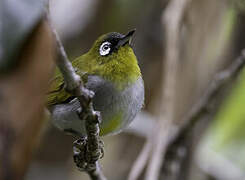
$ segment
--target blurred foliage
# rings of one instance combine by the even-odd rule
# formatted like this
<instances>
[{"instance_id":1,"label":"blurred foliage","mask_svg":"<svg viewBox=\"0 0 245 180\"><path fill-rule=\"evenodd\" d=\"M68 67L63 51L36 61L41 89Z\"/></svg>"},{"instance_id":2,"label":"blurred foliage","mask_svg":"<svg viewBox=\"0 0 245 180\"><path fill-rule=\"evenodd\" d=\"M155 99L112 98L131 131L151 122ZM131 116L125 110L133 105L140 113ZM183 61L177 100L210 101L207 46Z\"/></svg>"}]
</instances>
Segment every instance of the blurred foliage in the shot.
<instances>
[{"instance_id":1,"label":"blurred foliage","mask_svg":"<svg viewBox=\"0 0 245 180\"><path fill-rule=\"evenodd\" d=\"M39 23L45 12L45 3L48 0L21 0L23 1L15 0L2 0L1 3L1 13L0 20L1 24L0 49L0 72L7 71L11 66L15 64L16 58L19 54L21 49L27 38L36 26L38 22Z\"/></svg>"},{"instance_id":2,"label":"blurred foliage","mask_svg":"<svg viewBox=\"0 0 245 180\"><path fill-rule=\"evenodd\" d=\"M225 101L215 118L213 123L210 124L210 127L206 133L198 149L198 154L199 166L201 166L204 171L218 179L225 179L229 180L234 179L244 179L245 177L245 137L245 133L244 129L245 125L245 113L244 109L245 105L245 82L244 84L245 76L245 69L244 69L238 80L233 87L230 95Z\"/></svg>"},{"instance_id":3,"label":"blurred foliage","mask_svg":"<svg viewBox=\"0 0 245 180\"><path fill-rule=\"evenodd\" d=\"M245 71L244 69L242 74L241 74L239 79L234 86L232 91L230 95L226 100L217 115L214 124L213 123L210 130L209 130L206 143L208 144L208 148L210 148L221 155L226 159L227 159L236 165L244 169L245 171L245 150L244 152L245 144L245 133L244 129L245 125L245 113L244 109L245 105L245 82L244 84L245 78Z\"/></svg>"},{"instance_id":4,"label":"blurred foliage","mask_svg":"<svg viewBox=\"0 0 245 180\"><path fill-rule=\"evenodd\" d=\"M244 132L245 124L245 113L244 109L245 105L245 69L244 69L238 79L233 82L227 98L226 97L218 112L215 116L199 147L198 152L199 165L207 172L219 179L241 179L245 174L243 173L245 169L245 130ZM242 5L245 5L245 1L237 1L232 1L234 4L230 8L225 15L224 32L222 36L223 40L232 38L232 41L229 42L231 51L233 49L233 58L238 53L240 54L241 48L244 48L244 42L240 40L244 34L242 10Z\"/></svg>"},{"instance_id":5,"label":"blurred foliage","mask_svg":"<svg viewBox=\"0 0 245 180\"><path fill-rule=\"evenodd\" d=\"M226 12L225 11L224 16L222 20L222 25L221 29L222 29L219 35L219 37L216 42L213 42L210 46L210 54L214 54L216 58L218 56L220 52L222 52L223 49L221 48L225 46L225 45L229 45L226 43L230 43L231 38L232 38L234 27L236 20L236 10L233 8L228 8Z\"/></svg>"},{"instance_id":6,"label":"blurred foliage","mask_svg":"<svg viewBox=\"0 0 245 180\"><path fill-rule=\"evenodd\" d=\"M216 123L214 125L217 140L218 144L217 143L218 147L223 147L221 146L227 145L233 140L237 141L235 140L241 141L239 140L244 140L244 146L245 144L245 131L243 131L243 130L245 126L245 113L244 109L245 105L245 82L244 84L245 78L245 70L243 70L243 72L240 77L239 81L236 83L231 95L230 96L226 101L220 111L217 115L216 119Z\"/></svg>"},{"instance_id":7,"label":"blurred foliage","mask_svg":"<svg viewBox=\"0 0 245 180\"><path fill-rule=\"evenodd\" d=\"M243 0L235 0L233 1L235 6L238 10L239 11L243 13L245 13L245 1Z\"/></svg>"}]
</instances>

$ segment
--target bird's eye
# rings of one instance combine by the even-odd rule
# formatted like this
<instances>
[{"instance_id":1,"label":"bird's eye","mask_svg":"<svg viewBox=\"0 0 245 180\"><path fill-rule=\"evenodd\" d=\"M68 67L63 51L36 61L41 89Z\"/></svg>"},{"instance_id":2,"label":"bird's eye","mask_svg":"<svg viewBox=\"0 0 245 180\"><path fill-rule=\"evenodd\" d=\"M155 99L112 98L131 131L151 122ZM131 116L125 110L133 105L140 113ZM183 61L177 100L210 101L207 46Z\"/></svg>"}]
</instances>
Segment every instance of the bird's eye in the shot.
<instances>
[{"instance_id":1,"label":"bird's eye","mask_svg":"<svg viewBox=\"0 0 245 180\"><path fill-rule=\"evenodd\" d=\"M99 51L101 56L104 56L109 54L111 49L111 43L109 42L106 42L102 43L102 45L100 47Z\"/></svg>"}]
</instances>

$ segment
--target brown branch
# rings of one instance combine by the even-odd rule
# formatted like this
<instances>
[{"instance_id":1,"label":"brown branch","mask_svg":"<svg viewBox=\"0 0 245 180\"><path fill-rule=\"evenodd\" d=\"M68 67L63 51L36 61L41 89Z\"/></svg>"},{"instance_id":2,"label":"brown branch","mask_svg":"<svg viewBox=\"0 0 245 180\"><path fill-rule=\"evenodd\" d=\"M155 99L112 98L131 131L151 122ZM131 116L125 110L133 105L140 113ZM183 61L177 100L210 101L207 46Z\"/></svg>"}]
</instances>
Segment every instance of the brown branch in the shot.
<instances>
[{"instance_id":1,"label":"brown branch","mask_svg":"<svg viewBox=\"0 0 245 180\"><path fill-rule=\"evenodd\" d=\"M106 180L106 179L101 170L98 161L98 159L102 158L103 154L103 150L102 143L99 136L99 124L101 120L100 113L95 111L93 107L92 100L94 93L84 87L82 82L80 76L76 74L74 69L71 63L68 58L64 48L60 39L54 27L52 27L48 11L47 14L47 18L49 22L57 43L57 48L58 58L57 65L64 78L65 86L66 90L70 93L77 97L80 103L81 108L81 112L79 114L81 121L85 121L85 126L87 134L86 138L78 140L74 143L74 161L80 170L87 172L92 180Z\"/></svg>"}]
</instances>

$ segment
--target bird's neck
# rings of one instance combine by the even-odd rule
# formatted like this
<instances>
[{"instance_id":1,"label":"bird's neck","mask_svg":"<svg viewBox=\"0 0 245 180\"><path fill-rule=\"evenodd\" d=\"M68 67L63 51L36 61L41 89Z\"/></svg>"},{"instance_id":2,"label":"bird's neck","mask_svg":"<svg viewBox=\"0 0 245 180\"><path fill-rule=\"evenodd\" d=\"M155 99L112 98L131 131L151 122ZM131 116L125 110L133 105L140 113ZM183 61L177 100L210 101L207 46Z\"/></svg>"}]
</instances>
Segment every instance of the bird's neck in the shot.
<instances>
[{"instance_id":1,"label":"bird's neck","mask_svg":"<svg viewBox=\"0 0 245 180\"><path fill-rule=\"evenodd\" d=\"M99 57L94 57L88 53L83 56L82 56L73 62L73 65L76 64L75 67L77 67L82 71L92 75L97 75L114 84L117 89L122 90L137 81L141 76L141 72L135 55L131 47L120 48L119 52L111 55L105 60L107 61L103 61L103 58L100 59Z\"/></svg>"},{"instance_id":2,"label":"bird's neck","mask_svg":"<svg viewBox=\"0 0 245 180\"><path fill-rule=\"evenodd\" d=\"M110 71L106 73L102 73L101 76L106 80L113 83L117 89L122 90L127 87L134 83L138 80L141 75L140 70L137 64L136 65L128 66L129 65L121 66L119 67L121 68L111 68L111 71ZM133 66L135 67L132 67Z\"/></svg>"}]
</instances>

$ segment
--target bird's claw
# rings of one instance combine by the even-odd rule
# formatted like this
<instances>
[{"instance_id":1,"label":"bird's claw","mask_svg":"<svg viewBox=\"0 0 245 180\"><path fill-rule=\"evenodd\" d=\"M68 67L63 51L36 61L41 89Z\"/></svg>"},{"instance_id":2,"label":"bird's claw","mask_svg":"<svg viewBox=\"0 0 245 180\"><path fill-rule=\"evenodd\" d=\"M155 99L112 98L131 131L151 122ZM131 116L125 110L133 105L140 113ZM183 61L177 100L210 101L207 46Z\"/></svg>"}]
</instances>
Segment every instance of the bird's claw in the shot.
<instances>
[{"instance_id":1,"label":"bird's claw","mask_svg":"<svg viewBox=\"0 0 245 180\"><path fill-rule=\"evenodd\" d=\"M100 138L99 142L100 156L99 158L102 159L104 156L104 143Z\"/></svg>"},{"instance_id":2,"label":"bird's claw","mask_svg":"<svg viewBox=\"0 0 245 180\"><path fill-rule=\"evenodd\" d=\"M80 118L80 116L82 112L82 108L80 106L76 111L77 114Z\"/></svg>"},{"instance_id":3,"label":"bird's claw","mask_svg":"<svg viewBox=\"0 0 245 180\"><path fill-rule=\"evenodd\" d=\"M100 124L102 121L101 115L99 111L93 111L93 116L96 118L93 118L95 122L93 123L97 123Z\"/></svg>"},{"instance_id":4,"label":"bird's claw","mask_svg":"<svg viewBox=\"0 0 245 180\"><path fill-rule=\"evenodd\" d=\"M94 150L90 151L89 152L88 147L87 138L82 138L77 140L73 143L73 158L76 165L80 171L90 171L95 169L96 168L96 164L95 162L104 157L104 144L102 140L99 140L98 146L100 146Z\"/></svg>"},{"instance_id":5,"label":"bird's claw","mask_svg":"<svg viewBox=\"0 0 245 180\"><path fill-rule=\"evenodd\" d=\"M85 97L91 100L94 96L96 94L94 92L86 88L84 88L82 89L84 96L85 94Z\"/></svg>"},{"instance_id":6,"label":"bird's claw","mask_svg":"<svg viewBox=\"0 0 245 180\"><path fill-rule=\"evenodd\" d=\"M75 163L78 168L82 171L86 170L87 165L86 160L86 138L81 138L79 139L75 141L74 140L73 147L73 158Z\"/></svg>"},{"instance_id":7,"label":"bird's claw","mask_svg":"<svg viewBox=\"0 0 245 180\"><path fill-rule=\"evenodd\" d=\"M87 118L88 116L89 115L85 112L83 110L80 106L76 111L77 114L80 119L83 120Z\"/></svg>"}]
</instances>

